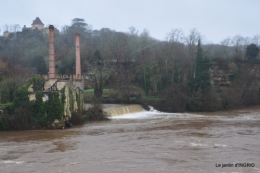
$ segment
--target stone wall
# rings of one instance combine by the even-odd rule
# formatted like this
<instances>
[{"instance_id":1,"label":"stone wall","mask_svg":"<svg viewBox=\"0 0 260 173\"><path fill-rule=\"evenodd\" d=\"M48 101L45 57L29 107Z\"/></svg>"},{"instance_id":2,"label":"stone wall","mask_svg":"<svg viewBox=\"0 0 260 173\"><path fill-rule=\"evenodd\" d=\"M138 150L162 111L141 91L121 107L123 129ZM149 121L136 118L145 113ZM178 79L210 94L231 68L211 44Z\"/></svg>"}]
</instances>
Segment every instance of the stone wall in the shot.
<instances>
[{"instance_id":1,"label":"stone wall","mask_svg":"<svg viewBox=\"0 0 260 173\"><path fill-rule=\"evenodd\" d=\"M60 96L61 100L62 98L63 93L65 97L64 106L64 116L68 118L71 118L71 115L73 111L77 112L78 111L82 111L83 109L84 104L83 101L84 95L83 97L84 92L82 89L76 86L75 85L74 81L67 83L64 88L65 89L60 90ZM83 83L78 81L78 84Z\"/></svg>"},{"instance_id":2,"label":"stone wall","mask_svg":"<svg viewBox=\"0 0 260 173\"><path fill-rule=\"evenodd\" d=\"M211 83L212 86L229 86L230 84L230 76L231 76L235 73L236 65L232 62L233 63L223 64L225 65L215 62L213 62L213 63L209 70L210 73Z\"/></svg>"},{"instance_id":3,"label":"stone wall","mask_svg":"<svg viewBox=\"0 0 260 173\"><path fill-rule=\"evenodd\" d=\"M42 30L44 29L44 25L36 24L34 25L32 25L31 29L35 29Z\"/></svg>"},{"instance_id":4,"label":"stone wall","mask_svg":"<svg viewBox=\"0 0 260 173\"><path fill-rule=\"evenodd\" d=\"M59 92L59 97L64 107L64 112L63 117L60 118L60 120L63 120L63 118L70 119L73 111L77 112L83 110L84 102L83 104L84 95L83 97L84 92L83 87L84 89L84 85L83 80L76 80L58 81L56 78L53 82L53 80L46 80L44 85L45 87L43 98L42 97L43 101L44 102L48 100L48 93L53 92ZM36 97L35 93L33 89L33 84L31 84L28 89L29 94L28 96L30 101L35 101ZM51 87L51 86L56 83L58 91L51 91L47 89Z\"/></svg>"},{"instance_id":5,"label":"stone wall","mask_svg":"<svg viewBox=\"0 0 260 173\"><path fill-rule=\"evenodd\" d=\"M260 87L260 64L256 64L248 61L241 62L237 62L225 60L220 62L213 61L212 65L209 70L211 79L211 84L213 87L216 86L228 86L232 84L234 80L239 78L240 82L241 83L245 82L250 79L253 80L254 86L258 87L259 85Z\"/></svg>"}]
</instances>

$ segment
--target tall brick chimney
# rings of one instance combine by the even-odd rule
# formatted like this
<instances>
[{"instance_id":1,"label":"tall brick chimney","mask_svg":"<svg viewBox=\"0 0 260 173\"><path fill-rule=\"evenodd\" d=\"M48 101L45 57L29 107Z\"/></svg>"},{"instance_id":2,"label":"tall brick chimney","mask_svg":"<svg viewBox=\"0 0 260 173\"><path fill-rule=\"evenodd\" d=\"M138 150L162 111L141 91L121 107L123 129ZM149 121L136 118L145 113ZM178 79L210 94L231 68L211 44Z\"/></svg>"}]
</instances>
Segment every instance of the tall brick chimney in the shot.
<instances>
[{"instance_id":1,"label":"tall brick chimney","mask_svg":"<svg viewBox=\"0 0 260 173\"><path fill-rule=\"evenodd\" d=\"M49 27L49 79L54 79L58 76L56 76L55 62L55 58L54 43L54 27L55 26L51 25Z\"/></svg>"},{"instance_id":2,"label":"tall brick chimney","mask_svg":"<svg viewBox=\"0 0 260 173\"><path fill-rule=\"evenodd\" d=\"M76 33L78 34L75 34L75 41L76 57L76 79L81 79L81 68L80 53L80 34Z\"/></svg>"}]
</instances>

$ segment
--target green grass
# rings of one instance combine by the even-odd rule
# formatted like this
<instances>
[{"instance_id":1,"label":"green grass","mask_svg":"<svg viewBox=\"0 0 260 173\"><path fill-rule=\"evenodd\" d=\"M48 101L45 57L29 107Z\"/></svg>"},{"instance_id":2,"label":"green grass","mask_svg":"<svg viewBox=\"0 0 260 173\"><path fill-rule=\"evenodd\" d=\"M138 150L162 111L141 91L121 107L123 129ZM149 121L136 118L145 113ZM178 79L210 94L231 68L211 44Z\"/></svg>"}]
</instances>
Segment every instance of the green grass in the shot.
<instances>
[{"instance_id":1,"label":"green grass","mask_svg":"<svg viewBox=\"0 0 260 173\"><path fill-rule=\"evenodd\" d=\"M88 95L93 95L94 93L94 88L92 88L84 90L84 94L85 93ZM112 89L104 88L103 90L103 94L108 94L114 92L114 89Z\"/></svg>"},{"instance_id":2,"label":"green grass","mask_svg":"<svg viewBox=\"0 0 260 173\"><path fill-rule=\"evenodd\" d=\"M157 97L145 97L146 100L152 100L150 101L154 100L152 101L158 101L160 99Z\"/></svg>"},{"instance_id":3,"label":"green grass","mask_svg":"<svg viewBox=\"0 0 260 173\"><path fill-rule=\"evenodd\" d=\"M114 89L103 89L103 93L109 93L114 91Z\"/></svg>"},{"instance_id":4,"label":"green grass","mask_svg":"<svg viewBox=\"0 0 260 173\"><path fill-rule=\"evenodd\" d=\"M85 94L86 93L94 92L94 88L92 88L84 90Z\"/></svg>"},{"instance_id":5,"label":"green grass","mask_svg":"<svg viewBox=\"0 0 260 173\"><path fill-rule=\"evenodd\" d=\"M113 89L105 89L107 88L103 89L103 93L107 93L112 92L115 90ZM92 88L84 90L84 92L88 92L86 93L90 92L94 92L94 88Z\"/></svg>"},{"instance_id":6,"label":"green grass","mask_svg":"<svg viewBox=\"0 0 260 173\"><path fill-rule=\"evenodd\" d=\"M12 105L12 102L7 102L9 103L0 104L0 109L5 109L7 107Z\"/></svg>"}]
</instances>

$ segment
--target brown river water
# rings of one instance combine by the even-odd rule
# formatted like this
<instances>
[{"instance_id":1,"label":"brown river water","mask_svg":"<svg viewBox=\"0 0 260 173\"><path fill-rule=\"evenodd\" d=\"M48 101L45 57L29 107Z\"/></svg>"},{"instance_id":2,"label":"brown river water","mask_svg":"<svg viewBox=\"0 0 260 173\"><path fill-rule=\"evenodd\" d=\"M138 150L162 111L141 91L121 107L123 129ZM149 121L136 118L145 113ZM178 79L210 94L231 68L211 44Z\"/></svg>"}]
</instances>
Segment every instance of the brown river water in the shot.
<instances>
[{"instance_id":1,"label":"brown river water","mask_svg":"<svg viewBox=\"0 0 260 173\"><path fill-rule=\"evenodd\" d=\"M58 172L67 173L82 173L86 172L93 173L118 173L131 172L135 173L150 172L159 173L163 172L170 173L178 172L189 173L241 173L260 172L260 106L243 109L230 111L209 113L174 113L144 112L114 117L110 121L86 123L85 125L76 127L72 129L60 130L46 130L24 131L0 132L0 173L28 173L32 172L47 173L54 173ZM243 167L245 163L250 163L247 167ZM237 167L234 166L238 163L242 163ZM226 165L222 169L222 164L230 164Z\"/></svg>"}]
</instances>

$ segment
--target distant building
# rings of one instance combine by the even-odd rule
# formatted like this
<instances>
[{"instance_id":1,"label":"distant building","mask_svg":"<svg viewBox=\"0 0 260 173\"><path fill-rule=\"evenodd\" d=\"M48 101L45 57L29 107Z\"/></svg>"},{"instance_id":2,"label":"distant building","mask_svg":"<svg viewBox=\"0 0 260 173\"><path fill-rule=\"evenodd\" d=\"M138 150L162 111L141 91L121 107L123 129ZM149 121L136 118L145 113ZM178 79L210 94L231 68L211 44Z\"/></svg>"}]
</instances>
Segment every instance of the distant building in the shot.
<instances>
[{"instance_id":1,"label":"distant building","mask_svg":"<svg viewBox=\"0 0 260 173\"><path fill-rule=\"evenodd\" d=\"M49 30L47 25L47 27L44 26L44 24L39 17L36 17L35 21L34 19L31 25L31 27L26 27L26 25L23 26L22 31L30 30L34 30L36 29L40 31L45 34L48 34ZM9 31L4 31L3 33L3 37L6 38L13 32L10 33ZM13 34L17 35L15 34L21 34L21 32L17 32ZM60 31L55 28L55 30L59 32Z\"/></svg>"},{"instance_id":2,"label":"distant building","mask_svg":"<svg viewBox=\"0 0 260 173\"><path fill-rule=\"evenodd\" d=\"M39 17L36 17L36 18L31 25L32 26L27 28L25 24L24 27L22 29L23 31L28 29L32 30L37 29L41 31L46 34L48 34L48 28L47 27L45 28L43 23Z\"/></svg>"},{"instance_id":3,"label":"distant building","mask_svg":"<svg viewBox=\"0 0 260 173\"><path fill-rule=\"evenodd\" d=\"M35 21L34 19L33 22L31 25L31 29L36 29L41 30L45 29L44 26L44 25L40 19L39 17L36 17Z\"/></svg>"},{"instance_id":4,"label":"distant building","mask_svg":"<svg viewBox=\"0 0 260 173\"><path fill-rule=\"evenodd\" d=\"M4 31L3 33L3 37L7 38L9 36L9 32L8 31Z\"/></svg>"}]
</instances>

